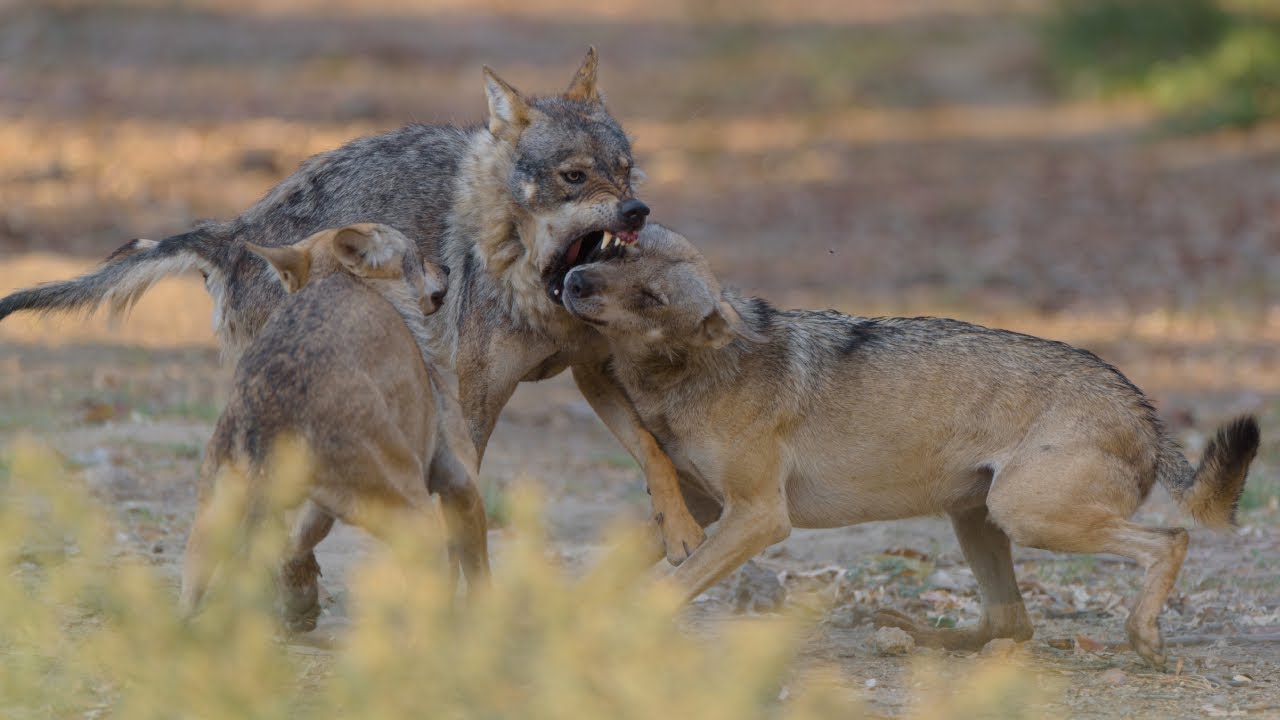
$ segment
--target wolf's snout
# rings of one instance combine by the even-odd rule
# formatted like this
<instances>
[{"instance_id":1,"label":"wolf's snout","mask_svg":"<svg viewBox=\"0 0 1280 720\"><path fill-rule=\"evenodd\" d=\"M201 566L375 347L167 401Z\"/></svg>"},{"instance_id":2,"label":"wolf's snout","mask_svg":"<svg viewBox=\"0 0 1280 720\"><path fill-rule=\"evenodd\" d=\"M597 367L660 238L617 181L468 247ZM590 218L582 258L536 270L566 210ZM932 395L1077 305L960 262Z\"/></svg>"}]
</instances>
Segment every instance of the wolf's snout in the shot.
<instances>
[{"instance_id":1,"label":"wolf's snout","mask_svg":"<svg viewBox=\"0 0 1280 720\"><path fill-rule=\"evenodd\" d=\"M596 293L597 287L588 276L586 272L578 271L574 271L565 279L565 291L568 296L573 299L584 299L591 296Z\"/></svg>"},{"instance_id":2,"label":"wolf's snout","mask_svg":"<svg viewBox=\"0 0 1280 720\"><path fill-rule=\"evenodd\" d=\"M638 230L644 226L646 219L650 212L649 207L643 202L635 198L631 198L621 202L618 207L619 213L628 229L633 230Z\"/></svg>"}]
</instances>

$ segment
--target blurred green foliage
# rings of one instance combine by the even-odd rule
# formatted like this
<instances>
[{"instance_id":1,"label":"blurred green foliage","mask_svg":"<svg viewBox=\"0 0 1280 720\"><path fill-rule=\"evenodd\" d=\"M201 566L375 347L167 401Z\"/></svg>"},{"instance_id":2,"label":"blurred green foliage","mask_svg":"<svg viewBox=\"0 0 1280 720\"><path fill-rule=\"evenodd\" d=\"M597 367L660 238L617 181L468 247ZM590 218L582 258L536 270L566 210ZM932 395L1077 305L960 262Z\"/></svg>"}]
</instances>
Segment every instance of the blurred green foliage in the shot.
<instances>
[{"instance_id":1,"label":"blurred green foliage","mask_svg":"<svg viewBox=\"0 0 1280 720\"><path fill-rule=\"evenodd\" d=\"M1184 131L1201 131L1224 127L1247 127L1271 117L1280 117L1280 21L1273 7L1263 3L1225 3L1212 0L1063 0L1045 23L1046 46L1056 78L1072 93L1090 96L1136 95L1152 102L1165 114L1169 128Z\"/></svg>"}]
</instances>

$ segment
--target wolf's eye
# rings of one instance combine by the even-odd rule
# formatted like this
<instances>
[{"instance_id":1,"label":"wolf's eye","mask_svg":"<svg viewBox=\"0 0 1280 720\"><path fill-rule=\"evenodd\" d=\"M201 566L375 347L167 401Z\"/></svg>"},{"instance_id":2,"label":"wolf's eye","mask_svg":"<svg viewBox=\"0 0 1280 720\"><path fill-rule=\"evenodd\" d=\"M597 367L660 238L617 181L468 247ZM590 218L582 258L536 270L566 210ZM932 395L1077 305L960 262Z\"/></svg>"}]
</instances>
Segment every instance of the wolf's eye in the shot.
<instances>
[{"instance_id":1,"label":"wolf's eye","mask_svg":"<svg viewBox=\"0 0 1280 720\"><path fill-rule=\"evenodd\" d=\"M562 176L565 181L571 184L580 184L586 181L586 173L580 170L570 170L562 172Z\"/></svg>"},{"instance_id":2,"label":"wolf's eye","mask_svg":"<svg viewBox=\"0 0 1280 720\"><path fill-rule=\"evenodd\" d=\"M668 302L661 293L653 291L647 288L641 288L639 293L641 306L659 306L664 305Z\"/></svg>"}]
</instances>

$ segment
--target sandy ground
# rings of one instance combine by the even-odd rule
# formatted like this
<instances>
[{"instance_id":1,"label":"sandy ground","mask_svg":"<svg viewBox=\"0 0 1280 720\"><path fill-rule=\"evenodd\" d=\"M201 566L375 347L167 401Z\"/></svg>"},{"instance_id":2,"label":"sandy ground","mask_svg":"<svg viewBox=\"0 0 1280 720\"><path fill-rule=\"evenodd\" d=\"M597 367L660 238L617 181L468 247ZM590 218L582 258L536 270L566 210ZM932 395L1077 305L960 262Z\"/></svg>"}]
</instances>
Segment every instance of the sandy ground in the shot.
<instances>
[{"instance_id":1,"label":"sandy ground","mask_svg":"<svg viewBox=\"0 0 1280 720\"><path fill-rule=\"evenodd\" d=\"M1258 412L1267 429L1280 417L1280 164L1280 127L1194 138L1154 136L1145 107L1063 102L1049 88L1031 20L1043 2L816 3L799 14L781 15L762 2L731 8L669 2L592 4L590 11L510 3L329 3L323 13L304 1L167 3L135 1L99 5L75 2L5 4L0 30L0 291L75 274L129 238L178 232L195 218L232 216L311 153L408 120L468 121L482 114L478 65L488 61L522 88L560 88L587 43L599 45L608 102L632 133L651 180L642 192L659 218L699 242L725 280L786 305L832 307L863 314L944 314L1078 343L1115 363L1147 392L1194 455L1214 424L1237 412ZM11 318L0 325L0 447L23 431L45 438L119 512L124 546L174 573L190 516L196 467L230 381L212 341L208 298L195 278L157 285L128 321ZM1163 619L1182 673L1153 673L1130 652L1093 644L1119 641L1140 570L1118 559L1018 551L1018 571L1038 635L1017 653L1062 695L1044 710L1074 717L1280 717L1280 519L1276 443L1267 431L1240 531L1222 536L1193 530L1192 549ZM810 632L802 662L834 662L884 716L903 713L912 690L907 659L876 655L866 612L883 605L942 622L975 620L976 591L945 520L927 518L829 531L800 531L756 560L788 587L792 604L814 605L826 620ZM645 516L648 501L637 469L564 377L521 388L501 419L481 475L493 498L522 481L544 489L554 540L567 563L585 567L610 521ZM343 623L343 572L371 547L358 532L342 530L321 545L331 633ZM709 632L734 613L731 582L702 597L688 613L691 632ZM1144 522L1176 526L1187 521L1158 490L1139 515ZM943 653L943 672L963 671L974 659Z\"/></svg>"}]
</instances>

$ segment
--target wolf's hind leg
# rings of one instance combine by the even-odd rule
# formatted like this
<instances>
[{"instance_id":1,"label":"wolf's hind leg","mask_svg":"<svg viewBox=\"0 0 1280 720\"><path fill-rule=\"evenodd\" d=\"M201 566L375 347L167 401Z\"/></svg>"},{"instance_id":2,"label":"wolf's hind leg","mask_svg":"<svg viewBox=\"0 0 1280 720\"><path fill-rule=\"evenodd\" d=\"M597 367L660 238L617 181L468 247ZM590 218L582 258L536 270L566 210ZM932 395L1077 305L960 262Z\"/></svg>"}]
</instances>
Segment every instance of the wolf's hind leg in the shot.
<instances>
[{"instance_id":1,"label":"wolf's hind leg","mask_svg":"<svg viewBox=\"0 0 1280 720\"><path fill-rule=\"evenodd\" d=\"M448 534L448 548L451 566L459 565L467 583L467 594L473 595L488 585L490 572L487 544L487 523L486 510L473 473L462 460L457 457L447 443L441 442L431 462L429 488L438 495ZM455 573L452 566L449 572L452 577Z\"/></svg>"},{"instance_id":2,"label":"wolf's hind leg","mask_svg":"<svg viewBox=\"0 0 1280 720\"><path fill-rule=\"evenodd\" d=\"M1180 570L1188 547L1189 535L1183 528L1150 528L1125 521L1111 532L1106 551L1136 560L1145 567L1143 586L1136 603L1126 623L1126 631L1130 644L1137 653L1157 668L1163 668L1166 660L1163 640L1158 623L1159 615Z\"/></svg>"},{"instance_id":3,"label":"wolf's hind leg","mask_svg":"<svg viewBox=\"0 0 1280 720\"><path fill-rule=\"evenodd\" d=\"M184 552L179 603L179 612L186 619L194 617L208 588L210 580L216 569L215 558L210 556L213 549L209 547L213 530L213 514L206 497L202 497L197 508Z\"/></svg>"},{"instance_id":4,"label":"wolf's hind leg","mask_svg":"<svg viewBox=\"0 0 1280 720\"><path fill-rule=\"evenodd\" d=\"M880 610L873 619L878 626L898 627L910 633L919 645L957 650L978 650L993 638L1011 638L1020 642L1031 639L1033 630L1018 588L1012 560L1010 538L1003 530L990 522L987 507L983 506L951 513L951 520L962 550L977 580L982 603L982 617L976 626L960 628L934 628L918 623L896 611Z\"/></svg>"},{"instance_id":5,"label":"wolf's hind leg","mask_svg":"<svg viewBox=\"0 0 1280 720\"><path fill-rule=\"evenodd\" d=\"M1135 560L1146 569L1142 588L1125 626L1132 649L1156 668L1164 668L1166 655L1157 619L1184 560L1189 537L1185 530L1144 527L1127 520L1141 499L1135 467L1111 456L1089 453L1077 453L1021 468L998 477L987 501L993 518L1018 544L1054 551L1077 553L1111 553Z\"/></svg>"},{"instance_id":6,"label":"wolf's hind leg","mask_svg":"<svg viewBox=\"0 0 1280 720\"><path fill-rule=\"evenodd\" d=\"M313 550L328 534L333 526L335 518L313 501L309 500L299 509L290 532L287 554L280 567L278 584L284 625L291 632L306 632L315 629L320 611L318 578L321 572Z\"/></svg>"}]
</instances>

